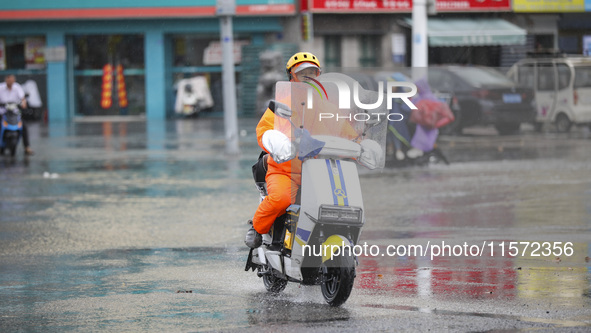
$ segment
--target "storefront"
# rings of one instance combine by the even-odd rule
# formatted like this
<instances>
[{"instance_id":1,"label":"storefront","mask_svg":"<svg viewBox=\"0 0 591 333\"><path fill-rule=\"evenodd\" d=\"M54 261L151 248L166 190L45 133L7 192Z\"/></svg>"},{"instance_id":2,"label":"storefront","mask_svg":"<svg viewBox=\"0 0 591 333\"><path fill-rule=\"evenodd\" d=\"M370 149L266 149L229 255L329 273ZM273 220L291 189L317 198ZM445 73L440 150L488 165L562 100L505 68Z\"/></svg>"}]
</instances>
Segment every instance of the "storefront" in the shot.
<instances>
[{"instance_id":1,"label":"storefront","mask_svg":"<svg viewBox=\"0 0 591 333\"><path fill-rule=\"evenodd\" d=\"M45 60L43 50L45 46L45 37L42 33L37 35L0 37L0 73L9 74L13 74L17 76L19 84L20 82L28 94L36 97L29 103L32 108L27 115L31 118L38 119L42 117L44 105L40 101L46 101L46 77Z\"/></svg>"},{"instance_id":2,"label":"storefront","mask_svg":"<svg viewBox=\"0 0 591 333\"><path fill-rule=\"evenodd\" d=\"M306 13L311 13L314 30L314 39L309 42L314 48L321 51L321 58L326 58L328 66L343 67L380 67L409 66L411 57L412 0L381 1L373 0L302 0L302 10ZM436 5L437 15L429 16L428 38L429 42L429 64L450 63L468 63L492 66L502 66L509 47L525 45L527 32L509 21L512 9L510 0L437 0Z\"/></svg>"},{"instance_id":3,"label":"storefront","mask_svg":"<svg viewBox=\"0 0 591 333\"><path fill-rule=\"evenodd\" d=\"M475 18L453 15L444 15L436 18L429 18L428 22L427 35L429 43L429 64L469 64L502 67L510 63L507 50L516 47L520 47L526 44L526 30L519 27L502 18L485 17ZM412 19L405 20L410 30L412 24Z\"/></svg>"},{"instance_id":4,"label":"storefront","mask_svg":"<svg viewBox=\"0 0 591 333\"><path fill-rule=\"evenodd\" d=\"M591 40L591 4L591 0L576 0L565 2L559 2L547 0L514 0L514 12L519 13L522 20L521 25L527 28L529 33L534 37L533 42L533 46L534 50L559 50L562 52L570 54L585 54L589 55L586 41Z\"/></svg>"},{"instance_id":5,"label":"storefront","mask_svg":"<svg viewBox=\"0 0 591 333\"><path fill-rule=\"evenodd\" d=\"M558 28L560 29L560 35L558 41L558 46L561 51L570 54L583 54L591 57L591 13L568 13L562 15L562 18L559 22ZM589 7L587 10L591 12L591 0Z\"/></svg>"},{"instance_id":6,"label":"storefront","mask_svg":"<svg viewBox=\"0 0 591 333\"><path fill-rule=\"evenodd\" d=\"M175 1L174 6L163 0L152 0L139 3L129 0L86 1L71 9L72 1L58 0L50 4L40 1L0 5L0 77L15 73L19 83L31 78L36 81L50 120L69 120L79 116L144 115L149 118L160 119L174 115L175 84L179 79L196 76L204 76L214 99L213 105L208 111L221 112L223 104L221 93L221 71L219 35L220 23L215 16L216 0L201 1L199 6L188 0ZM237 87L241 89L242 48L298 42L283 31L295 14L294 0L237 0L236 15L233 22ZM246 115L255 111L240 109Z\"/></svg>"}]
</instances>

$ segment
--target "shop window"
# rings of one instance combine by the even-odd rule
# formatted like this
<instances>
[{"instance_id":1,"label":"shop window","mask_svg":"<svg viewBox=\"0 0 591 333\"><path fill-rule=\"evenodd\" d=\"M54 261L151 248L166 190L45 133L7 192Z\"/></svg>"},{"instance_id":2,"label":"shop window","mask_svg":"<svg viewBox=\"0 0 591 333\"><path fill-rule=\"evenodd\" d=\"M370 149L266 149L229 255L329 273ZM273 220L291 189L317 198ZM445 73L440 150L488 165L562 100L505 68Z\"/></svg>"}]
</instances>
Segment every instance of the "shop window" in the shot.
<instances>
[{"instance_id":1,"label":"shop window","mask_svg":"<svg viewBox=\"0 0 591 333\"><path fill-rule=\"evenodd\" d=\"M20 43L7 43L6 47L5 45L6 56L5 60L7 69L21 69L25 68L24 44Z\"/></svg>"},{"instance_id":2,"label":"shop window","mask_svg":"<svg viewBox=\"0 0 591 333\"><path fill-rule=\"evenodd\" d=\"M337 35L329 36L324 37L324 49L325 54L324 58L324 66L328 68L335 67L341 67L341 57L342 53L341 46L341 36L335 36Z\"/></svg>"},{"instance_id":3,"label":"shop window","mask_svg":"<svg viewBox=\"0 0 591 333\"><path fill-rule=\"evenodd\" d=\"M359 38L360 54L359 63L361 67L375 67L379 66L380 45L379 36L373 35L364 35Z\"/></svg>"},{"instance_id":4,"label":"shop window","mask_svg":"<svg viewBox=\"0 0 591 333\"><path fill-rule=\"evenodd\" d=\"M542 34L538 35L534 35L534 44L536 48L536 50L549 50L554 49L554 35L550 34Z\"/></svg>"},{"instance_id":5,"label":"shop window","mask_svg":"<svg viewBox=\"0 0 591 333\"><path fill-rule=\"evenodd\" d=\"M17 69L36 70L45 68L45 60L43 50L45 47L45 38L42 36L27 36L25 37L8 37L0 38L0 70L13 70Z\"/></svg>"},{"instance_id":6,"label":"shop window","mask_svg":"<svg viewBox=\"0 0 591 333\"><path fill-rule=\"evenodd\" d=\"M576 36L559 36L558 42L558 46L560 51L565 53L576 54L581 52L581 50L579 44L579 37L578 35Z\"/></svg>"},{"instance_id":7,"label":"shop window","mask_svg":"<svg viewBox=\"0 0 591 333\"><path fill-rule=\"evenodd\" d=\"M74 36L75 56L75 70L94 69L100 69L106 64L110 64L119 63L123 64L125 69L144 69L144 39L142 35L87 35L83 36Z\"/></svg>"},{"instance_id":8,"label":"shop window","mask_svg":"<svg viewBox=\"0 0 591 333\"><path fill-rule=\"evenodd\" d=\"M213 36L209 38L203 38L188 36L175 36L173 39L174 56L173 65L175 67L187 67L202 66L206 65L204 54L207 47L211 44L219 41L219 35L217 38Z\"/></svg>"},{"instance_id":9,"label":"shop window","mask_svg":"<svg viewBox=\"0 0 591 333\"><path fill-rule=\"evenodd\" d=\"M177 35L172 37L173 49L173 67L189 67L212 66L221 66L221 47L219 35L214 35L210 36L204 35ZM235 65L239 64L242 58L241 53L242 46L250 44L249 39L238 36L234 37L234 45Z\"/></svg>"},{"instance_id":10,"label":"shop window","mask_svg":"<svg viewBox=\"0 0 591 333\"><path fill-rule=\"evenodd\" d=\"M144 39L143 35L79 35L73 37L74 46L75 106L77 114L86 115L136 115L145 113L145 78ZM105 68L108 64L113 71L110 92L104 82ZM123 84L120 85L117 69L121 65ZM110 103L105 103L105 94L111 93Z\"/></svg>"},{"instance_id":11,"label":"shop window","mask_svg":"<svg viewBox=\"0 0 591 333\"><path fill-rule=\"evenodd\" d=\"M172 47L172 80L173 84L171 97L180 98L177 90L178 84L181 80L197 76L203 76L207 83L207 87L213 99L213 105L201 110L205 112L223 112L222 71L222 50L219 35L171 35ZM240 67L242 62L242 47L250 44L250 38L245 36L236 35L234 38L234 57L237 74L241 71ZM240 74L236 76L237 91L241 89L240 80ZM236 96L240 96L240 91L238 91ZM241 100L237 100L239 105Z\"/></svg>"}]
</instances>

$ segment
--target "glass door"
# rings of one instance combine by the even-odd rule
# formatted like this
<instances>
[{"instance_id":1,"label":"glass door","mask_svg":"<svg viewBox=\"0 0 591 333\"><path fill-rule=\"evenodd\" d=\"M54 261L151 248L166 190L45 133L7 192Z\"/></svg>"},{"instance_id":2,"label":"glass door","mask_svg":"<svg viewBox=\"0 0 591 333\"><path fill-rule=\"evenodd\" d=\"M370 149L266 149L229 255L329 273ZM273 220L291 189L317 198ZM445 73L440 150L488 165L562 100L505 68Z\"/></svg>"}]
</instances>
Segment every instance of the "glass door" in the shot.
<instances>
[{"instance_id":1,"label":"glass door","mask_svg":"<svg viewBox=\"0 0 591 333\"><path fill-rule=\"evenodd\" d=\"M74 57L74 107L76 115L93 116L124 115L138 115L145 114L145 76L144 39L143 35L135 34L121 35L79 35L73 36Z\"/></svg>"}]
</instances>

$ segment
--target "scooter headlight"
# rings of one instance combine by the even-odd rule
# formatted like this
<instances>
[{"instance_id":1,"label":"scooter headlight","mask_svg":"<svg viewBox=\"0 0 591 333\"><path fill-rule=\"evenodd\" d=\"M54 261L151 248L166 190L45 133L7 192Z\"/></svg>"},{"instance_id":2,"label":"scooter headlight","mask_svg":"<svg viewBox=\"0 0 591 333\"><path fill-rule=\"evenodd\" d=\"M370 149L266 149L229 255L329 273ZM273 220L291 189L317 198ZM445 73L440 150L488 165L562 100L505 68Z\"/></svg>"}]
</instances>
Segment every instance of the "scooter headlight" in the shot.
<instances>
[{"instance_id":1,"label":"scooter headlight","mask_svg":"<svg viewBox=\"0 0 591 333\"><path fill-rule=\"evenodd\" d=\"M352 207L330 206L323 205L319 209L319 222L330 223L362 224L362 211L360 208Z\"/></svg>"}]
</instances>

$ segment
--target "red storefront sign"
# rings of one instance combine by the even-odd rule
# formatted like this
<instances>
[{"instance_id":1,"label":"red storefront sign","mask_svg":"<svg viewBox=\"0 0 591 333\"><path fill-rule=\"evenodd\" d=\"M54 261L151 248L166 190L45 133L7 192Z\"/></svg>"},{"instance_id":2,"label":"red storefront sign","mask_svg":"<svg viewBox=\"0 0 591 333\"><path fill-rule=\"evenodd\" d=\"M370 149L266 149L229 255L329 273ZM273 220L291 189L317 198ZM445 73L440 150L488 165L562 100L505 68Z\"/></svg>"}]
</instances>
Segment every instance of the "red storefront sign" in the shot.
<instances>
[{"instance_id":1,"label":"red storefront sign","mask_svg":"<svg viewBox=\"0 0 591 333\"><path fill-rule=\"evenodd\" d=\"M469 11L511 11L511 0L437 0L437 10L443 12L454 12Z\"/></svg>"},{"instance_id":2,"label":"red storefront sign","mask_svg":"<svg viewBox=\"0 0 591 333\"><path fill-rule=\"evenodd\" d=\"M321 13L373 13L396 12L412 12L412 0L303 0L303 2L309 1L306 6L310 12ZM437 0L437 10L441 12L493 11L511 11L511 4L510 0Z\"/></svg>"}]
</instances>

